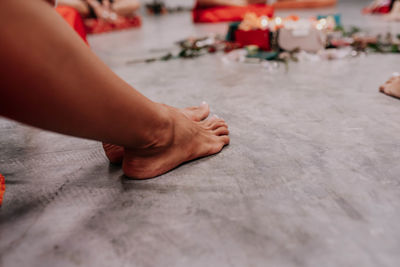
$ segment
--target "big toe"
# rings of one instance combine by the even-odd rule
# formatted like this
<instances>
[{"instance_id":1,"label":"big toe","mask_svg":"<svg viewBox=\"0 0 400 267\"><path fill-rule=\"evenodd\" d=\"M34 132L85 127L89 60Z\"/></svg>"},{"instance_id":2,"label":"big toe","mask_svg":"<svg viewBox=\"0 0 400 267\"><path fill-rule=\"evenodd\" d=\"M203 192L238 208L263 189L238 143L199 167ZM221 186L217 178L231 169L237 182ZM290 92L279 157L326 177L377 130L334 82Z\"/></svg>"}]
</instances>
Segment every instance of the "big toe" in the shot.
<instances>
[{"instance_id":1,"label":"big toe","mask_svg":"<svg viewBox=\"0 0 400 267\"><path fill-rule=\"evenodd\" d=\"M209 105L205 102L204 101L201 105L193 107L189 107L182 110L185 115L190 119L194 121L201 121L208 117L208 116L210 112Z\"/></svg>"},{"instance_id":2,"label":"big toe","mask_svg":"<svg viewBox=\"0 0 400 267\"><path fill-rule=\"evenodd\" d=\"M217 136L215 137L215 141L212 146L210 150L209 149L209 154L215 154L220 152L225 146L229 145L230 141L230 139L228 135L220 135L222 136Z\"/></svg>"}]
</instances>

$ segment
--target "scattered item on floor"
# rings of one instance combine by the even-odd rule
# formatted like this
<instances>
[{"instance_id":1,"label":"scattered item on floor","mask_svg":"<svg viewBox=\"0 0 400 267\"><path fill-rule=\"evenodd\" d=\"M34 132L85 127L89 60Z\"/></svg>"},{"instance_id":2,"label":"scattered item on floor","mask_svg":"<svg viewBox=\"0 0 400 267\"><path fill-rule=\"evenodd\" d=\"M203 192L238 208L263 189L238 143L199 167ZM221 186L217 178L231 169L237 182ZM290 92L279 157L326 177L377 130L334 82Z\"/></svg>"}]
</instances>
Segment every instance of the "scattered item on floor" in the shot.
<instances>
[{"instance_id":1,"label":"scattered item on floor","mask_svg":"<svg viewBox=\"0 0 400 267\"><path fill-rule=\"evenodd\" d=\"M247 51L246 57L249 58L257 58L263 60L274 60L278 58L279 57L279 53L275 51L269 51L271 52L264 51L257 49L251 49L253 50L246 49Z\"/></svg>"},{"instance_id":2,"label":"scattered item on floor","mask_svg":"<svg viewBox=\"0 0 400 267\"><path fill-rule=\"evenodd\" d=\"M317 16L317 20L326 19L333 19L335 23L336 28L337 27L341 27L342 25L341 18L341 14L335 14L321 15L321 14Z\"/></svg>"},{"instance_id":3,"label":"scattered item on floor","mask_svg":"<svg viewBox=\"0 0 400 267\"><path fill-rule=\"evenodd\" d=\"M242 47L250 45L254 45L261 49L262 50L266 51L270 51L271 50L270 43L270 33L268 29L262 30L263 29L258 29L249 31L241 30L240 29L235 32L235 39L238 44Z\"/></svg>"},{"instance_id":4,"label":"scattered item on floor","mask_svg":"<svg viewBox=\"0 0 400 267\"><path fill-rule=\"evenodd\" d=\"M254 13L247 13L244 17L243 21L239 24L237 29L234 32L234 36L233 40L237 43L242 47L250 45L254 45L263 50L268 51L271 49L270 44L270 32L268 26L269 22L269 18L266 16L258 16ZM228 29L228 36L231 31L233 29Z\"/></svg>"},{"instance_id":5,"label":"scattered item on floor","mask_svg":"<svg viewBox=\"0 0 400 267\"><path fill-rule=\"evenodd\" d=\"M83 20L81 16L77 10L71 7L67 6L57 6L56 9L57 13L61 15L64 19L79 35L84 41L86 43L88 43L86 37L87 34Z\"/></svg>"},{"instance_id":6,"label":"scattered item on floor","mask_svg":"<svg viewBox=\"0 0 400 267\"><path fill-rule=\"evenodd\" d=\"M372 36L361 32L353 35L353 42L351 45L355 50L360 51L368 52L385 53L400 53L400 36L393 36L390 32L385 35Z\"/></svg>"},{"instance_id":7,"label":"scattered item on floor","mask_svg":"<svg viewBox=\"0 0 400 267\"><path fill-rule=\"evenodd\" d=\"M314 8L331 7L336 5L337 4L337 0L279 0L272 4L272 6L276 9L291 9L310 8Z\"/></svg>"},{"instance_id":8,"label":"scattered item on floor","mask_svg":"<svg viewBox=\"0 0 400 267\"><path fill-rule=\"evenodd\" d=\"M361 11L365 14L385 14L389 13L391 9L393 4L393 0L375 0L368 6L366 7Z\"/></svg>"},{"instance_id":9,"label":"scattered item on floor","mask_svg":"<svg viewBox=\"0 0 400 267\"><path fill-rule=\"evenodd\" d=\"M235 40L235 33L239 28L239 24L240 26L241 22L234 22L230 23L228 27L228 31L226 36L226 40L230 42L234 42Z\"/></svg>"},{"instance_id":10,"label":"scattered item on floor","mask_svg":"<svg viewBox=\"0 0 400 267\"><path fill-rule=\"evenodd\" d=\"M144 59L130 60L126 62L126 64L147 63L157 61L166 61L171 59L184 58L195 58L206 54L213 53L220 51L228 51L233 50L239 48L239 46L225 41L225 40L222 36L215 35L206 37L198 38L188 38L184 40L177 42L179 48L177 52L169 52L164 55L160 57L156 57Z\"/></svg>"},{"instance_id":11,"label":"scattered item on floor","mask_svg":"<svg viewBox=\"0 0 400 267\"><path fill-rule=\"evenodd\" d=\"M5 191L6 187L5 184L5 179L3 175L1 173L0 175L0 207L2 204L3 198Z\"/></svg>"},{"instance_id":12,"label":"scattered item on floor","mask_svg":"<svg viewBox=\"0 0 400 267\"><path fill-rule=\"evenodd\" d=\"M292 27L286 27L282 28L279 32L278 39L278 43L280 48L286 51L293 51L294 49L298 49L302 51L311 52L315 53L326 48L327 44L327 32L322 29L326 24L318 23L315 25L311 22L307 20L301 20L294 23ZM319 21L326 21L324 18Z\"/></svg>"},{"instance_id":13,"label":"scattered item on floor","mask_svg":"<svg viewBox=\"0 0 400 267\"><path fill-rule=\"evenodd\" d=\"M115 22L111 23L100 19L94 18L89 18L83 19L77 10L72 7L66 6L57 6L56 10L71 26L82 38L87 44L87 34L94 34L126 29L137 27L141 27L141 20L139 16L128 17L124 18L125 17L118 18Z\"/></svg>"},{"instance_id":14,"label":"scattered item on floor","mask_svg":"<svg viewBox=\"0 0 400 267\"><path fill-rule=\"evenodd\" d=\"M148 3L145 5L148 13L153 15L157 15L166 14L167 12L167 8L166 10L165 3L162 1L158 0L154 0L150 3Z\"/></svg>"},{"instance_id":15,"label":"scattered item on floor","mask_svg":"<svg viewBox=\"0 0 400 267\"><path fill-rule=\"evenodd\" d=\"M133 17L123 18L119 18L118 20L113 23L110 23L100 19L93 18L85 19L84 21L86 32L89 34L95 34L108 32L118 30L140 27L141 25L141 20L139 16L135 16Z\"/></svg>"},{"instance_id":16,"label":"scattered item on floor","mask_svg":"<svg viewBox=\"0 0 400 267\"><path fill-rule=\"evenodd\" d=\"M297 49L312 52L316 52L326 47L328 31L333 31L336 27L336 19L332 16L320 16L320 20L312 19L301 19L296 16L292 16L285 18L277 17L273 18L269 18L265 16L258 17L253 13L248 13L239 25L234 24L229 28L227 36L228 40L237 42L242 45L255 45L264 50L270 50L271 48L275 50L281 49L286 51L290 51ZM270 36L269 32L273 33Z\"/></svg>"},{"instance_id":17,"label":"scattered item on floor","mask_svg":"<svg viewBox=\"0 0 400 267\"><path fill-rule=\"evenodd\" d=\"M180 58L195 58L207 54L222 52L228 53L221 58L225 62L262 63L268 61L275 62L273 65L264 63L271 70L274 64L285 63L287 68L289 61L308 61L335 60L356 57L366 53L376 52L381 53L400 53L400 36L386 35L368 35L359 28L351 27L347 30L341 25L341 14L323 15L308 19L302 19L294 15L285 18L279 17L258 16L254 13L247 13L241 22L230 23L225 40L219 36L211 36L200 38L189 38L178 43L180 49L175 52L169 52L162 56L145 59L129 60L127 64L163 61Z\"/></svg>"},{"instance_id":18,"label":"scattered item on floor","mask_svg":"<svg viewBox=\"0 0 400 267\"><path fill-rule=\"evenodd\" d=\"M170 7L165 5L164 1L158 0L153 0L152 2L145 5L146 7L147 13L151 15L162 15L170 13L174 13L188 11L192 11L192 8L190 8L182 6Z\"/></svg>"},{"instance_id":19,"label":"scattered item on floor","mask_svg":"<svg viewBox=\"0 0 400 267\"><path fill-rule=\"evenodd\" d=\"M254 13L258 16L263 16L272 17L274 14L274 10L271 6L264 4L256 4L244 6L220 6L204 7L196 4L192 12L193 18L194 23L208 23L227 22L242 21L246 13Z\"/></svg>"}]
</instances>

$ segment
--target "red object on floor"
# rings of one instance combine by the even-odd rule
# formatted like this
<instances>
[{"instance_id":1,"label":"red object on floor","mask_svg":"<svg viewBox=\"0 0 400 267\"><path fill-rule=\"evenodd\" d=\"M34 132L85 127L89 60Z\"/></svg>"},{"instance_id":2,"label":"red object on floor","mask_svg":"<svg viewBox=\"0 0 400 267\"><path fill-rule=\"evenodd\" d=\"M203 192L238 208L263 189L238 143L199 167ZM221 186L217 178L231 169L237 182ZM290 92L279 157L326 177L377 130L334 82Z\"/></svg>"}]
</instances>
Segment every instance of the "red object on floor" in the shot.
<instances>
[{"instance_id":1,"label":"red object on floor","mask_svg":"<svg viewBox=\"0 0 400 267\"><path fill-rule=\"evenodd\" d=\"M261 49L267 51L271 50L270 45L270 34L269 30L264 30L258 29L260 30L249 30L251 31L237 30L235 33L235 41L241 45L243 48L243 46L252 45L256 45Z\"/></svg>"},{"instance_id":2,"label":"red object on floor","mask_svg":"<svg viewBox=\"0 0 400 267\"><path fill-rule=\"evenodd\" d=\"M272 4L272 6L276 9L297 9L312 8L316 8L331 7L336 5L337 4L337 0L285 0L279 1L279 0Z\"/></svg>"},{"instance_id":3,"label":"red object on floor","mask_svg":"<svg viewBox=\"0 0 400 267\"><path fill-rule=\"evenodd\" d=\"M56 10L67 22L81 37L84 41L88 44L86 37L86 32L82 17L81 16L78 11L71 7L67 6L60 6L56 7Z\"/></svg>"},{"instance_id":4,"label":"red object on floor","mask_svg":"<svg viewBox=\"0 0 400 267\"><path fill-rule=\"evenodd\" d=\"M242 21L245 14L250 12L254 13L258 16L264 15L269 17L273 17L274 13L274 8L265 4L256 4L245 6L221 6L205 7L201 7L197 3L192 12L193 18L194 23L212 23L221 22Z\"/></svg>"},{"instance_id":5,"label":"red object on floor","mask_svg":"<svg viewBox=\"0 0 400 267\"><path fill-rule=\"evenodd\" d=\"M0 206L2 205L3 197L3 196L5 192L5 180L4 176L0 174Z\"/></svg>"},{"instance_id":6,"label":"red object on floor","mask_svg":"<svg viewBox=\"0 0 400 267\"><path fill-rule=\"evenodd\" d=\"M96 19L86 19L85 22L85 28L87 33L90 34L94 34L108 32L116 30L128 29L129 28L136 27L140 27L141 25L141 21L140 17L136 16L135 17L127 18L122 18L118 19L118 21L114 23L109 23L102 20Z\"/></svg>"},{"instance_id":7,"label":"red object on floor","mask_svg":"<svg viewBox=\"0 0 400 267\"><path fill-rule=\"evenodd\" d=\"M363 9L363 13L366 14L385 14L390 13L391 9L389 5L385 6L381 6L373 9L369 9L367 8Z\"/></svg>"}]
</instances>

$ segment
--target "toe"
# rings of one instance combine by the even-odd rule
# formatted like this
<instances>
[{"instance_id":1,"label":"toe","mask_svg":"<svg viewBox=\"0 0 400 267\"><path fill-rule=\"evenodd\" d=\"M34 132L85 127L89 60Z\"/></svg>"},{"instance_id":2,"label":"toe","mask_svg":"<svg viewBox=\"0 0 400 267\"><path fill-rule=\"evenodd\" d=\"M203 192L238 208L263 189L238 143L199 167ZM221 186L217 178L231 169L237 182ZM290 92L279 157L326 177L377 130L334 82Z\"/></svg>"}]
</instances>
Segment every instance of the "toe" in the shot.
<instances>
[{"instance_id":1,"label":"toe","mask_svg":"<svg viewBox=\"0 0 400 267\"><path fill-rule=\"evenodd\" d=\"M388 86L383 86L383 87L381 91L382 93L390 96L392 95L391 92L390 87Z\"/></svg>"},{"instance_id":2,"label":"toe","mask_svg":"<svg viewBox=\"0 0 400 267\"><path fill-rule=\"evenodd\" d=\"M393 82L394 81L396 77L391 77L388 81L387 80L385 84L389 84Z\"/></svg>"},{"instance_id":3,"label":"toe","mask_svg":"<svg viewBox=\"0 0 400 267\"><path fill-rule=\"evenodd\" d=\"M229 131L227 127L223 126L221 127L220 127L214 130L214 134L218 136L225 135L229 135Z\"/></svg>"},{"instance_id":4,"label":"toe","mask_svg":"<svg viewBox=\"0 0 400 267\"><path fill-rule=\"evenodd\" d=\"M215 115L210 118L201 122L201 125L204 127L212 129L214 128L212 126L218 123L224 123L226 122L222 119L217 117L218 116L215 116Z\"/></svg>"},{"instance_id":5,"label":"toe","mask_svg":"<svg viewBox=\"0 0 400 267\"><path fill-rule=\"evenodd\" d=\"M218 137L220 142L224 145L222 146L229 145L230 141L230 137L227 135L222 135Z\"/></svg>"},{"instance_id":6,"label":"toe","mask_svg":"<svg viewBox=\"0 0 400 267\"><path fill-rule=\"evenodd\" d=\"M213 130L215 130L221 127L225 127L228 128L228 125L223 121L217 121L215 122L209 126L208 125L208 129Z\"/></svg>"},{"instance_id":7,"label":"toe","mask_svg":"<svg viewBox=\"0 0 400 267\"><path fill-rule=\"evenodd\" d=\"M196 121L201 121L208 117L210 111L209 109L209 105L205 102L203 102L200 106L192 107L187 108L183 110L184 112L191 120Z\"/></svg>"},{"instance_id":8,"label":"toe","mask_svg":"<svg viewBox=\"0 0 400 267\"><path fill-rule=\"evenodd\" d=\"M225 135L226 136L221 136L217 137L213 143L209 148L207 155L210 155L215 154L220 152L224 147L225 146L229 144L229 137Z\"/></svg>"}]
</instances>

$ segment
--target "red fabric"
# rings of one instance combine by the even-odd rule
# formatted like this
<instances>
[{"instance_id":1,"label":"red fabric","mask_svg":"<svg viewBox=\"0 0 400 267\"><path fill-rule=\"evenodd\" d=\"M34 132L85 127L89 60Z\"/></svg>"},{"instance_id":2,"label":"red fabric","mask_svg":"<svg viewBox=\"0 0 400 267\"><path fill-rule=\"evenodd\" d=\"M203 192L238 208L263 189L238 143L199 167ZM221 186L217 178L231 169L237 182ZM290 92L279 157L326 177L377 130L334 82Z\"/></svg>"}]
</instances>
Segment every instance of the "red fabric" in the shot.
<instances>
[{"instance_id":1,"label":"red fabric","mask_svg":"<svg viewBox=\"0 0 400 267\"><path fill-rule=\"evenodd\" d=\"M271 50L270 49L270 34L269 30L253 30L247 31L241 30L237 30L235 33L235 41L241 45L243 48L243 46L252 45L256 45L261 49L267 51Z\"/></svg>"},{"instance_id":2,"label":"red fabric","mask_svg":"<svg viewBox=\"0 0 400 267\"><path fill-rule=\"evenodd\" d=\"M390 6L383 6L379 7L373 10L372 13L385 14L389 13L390 11Z\"/></svg>"},{"instance_id":3,"label":"red fabric","mask_svg":"<svg viewBox=\"0 0 400 267\"><path fill-rule=\"evenodd\" d=\"M86 42L84 43L88 43L86 37L86 32L82 18L78 11L71 7L67 6L59 6L55 8L57 9L56 10L79 35Z\"/></svg>"},{"instance_id":4,"label":"red fabric","mask_svg":"<svg viewBox=\"0 0 400 267\"><path fill-rule=\"evenodd\" d=\"M365 14L385 14L390 13L391 9L390 4L384 4L386 5L381 5L371 9L372 8L366 7L368 8L364 8L362 12Z\"/></svg>"},{"instance_id":5,"label":"red fabric","mask_svg":"<svg viewBox=\"0 0 400 267\"><path fill-rule=\"evenodd\" d=\"M223 22L238 21L242 21L245 14L249 12L255 13L258 16L267 15L265 16L273 17L274 13L274 8L265 4L257 4L245 6L224 6L204 7L200 7L197 3L193 10L193 21L196 23L208 23Z\"/></svg>"},{"instance_id":6,"label":"red fabric","mask_svg":"<svg viewBox=\"0 0 400 267\"><path fill-rule=\"evenodd\" d=\"M57 6L56 10L71 26L82 38L88 45L88 43L86 38L87 34L91 34L107 32L115 30L118 30L141 26L141 20L138 16L130 18L120 18L117 22L112 24L101 20L95 19L85 19L84 21L78 11L71 7L67 6Z\"/></svg>"},{"instance_id":7,"label":"red fabric","mask_svg":"<svg viewBox=\"0 0 400 267\"><path fill-rule=\"evenodd\" d=\"M117 22L112 24L98 19L86 19L85 22L86 32L89 34L94 34L108 32L110 31L126 29L134 27L140 27L141 25L141 21L140 17L136 16L135 17L129 18L120 18Z\"/></svg>"},{"instance_id":8,"label":"red fabric","mask_svg":"<svg viewBox=\"0 0 400 267\"><path fill-rule=\"evenodd\" d=\"M2 205L3 197L3 196L5 192L5 180L4 175L3 177L0 173L0 206Z\"/></svg>"}]
</instances>

